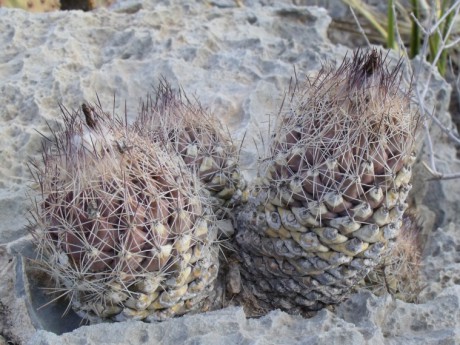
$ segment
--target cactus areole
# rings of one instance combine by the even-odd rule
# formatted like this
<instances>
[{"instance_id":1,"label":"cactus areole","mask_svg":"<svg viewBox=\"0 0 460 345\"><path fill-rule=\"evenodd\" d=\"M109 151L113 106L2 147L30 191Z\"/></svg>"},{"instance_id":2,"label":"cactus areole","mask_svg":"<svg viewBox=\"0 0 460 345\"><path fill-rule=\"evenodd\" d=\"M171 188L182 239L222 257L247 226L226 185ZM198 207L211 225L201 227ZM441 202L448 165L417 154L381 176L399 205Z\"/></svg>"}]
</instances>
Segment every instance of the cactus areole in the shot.
<instances>
[{"instance_id":1,"label":"cactus areole","mask_svg":"<svg viewBox=\"0 0 460 345\"><path fill-rule=\"evenodd\" d=\"M392 242L398 234L403 213L408 206L405 201L410 188L411 166L414 162L415 135L418 127L418 114L410 106L410 91L401 91L401 60L392 70L381 53L373 50L368 52L358 51L350 58L345 58L339 67L324 66L317 75L307 78L305 82L295 84L283 105L269 145L269 152L261 167L258 181L253 189L249 204L238 216L238 231L236 241L247 285L256 298L269 308L280 308L292 312L315 310L340 301L351 287L379 262L382 253Z\"/></svg>"},{"instance_id":2,"label":"cactus areole","mask_svg":"<svg viewBox=\"0 0 460 345\"><path fill-rule=\"evenodd\" d=\"M235 220L236 236L231 240L243 279L242 290L249 291L266 309L279 308L295 313L314 310L339 302L354 285L376 265L398 234L407 205L405 201L410 188L411 166L415 160L414 150L419 115L410 106L410 91L401 91L401 62L391 69L386 58L375 50L367 52L358 51L351 57L346 57L338 68L326 65L316 75L294 84L284 101L257 179L249 183L249 196L238 165L238 154L228 134L216 120L201 108L173 93L167 84L160 84L156 101L145 104L139 117L131 126L104 113L100 108L84 105L81 114L63 111L64 126L52 136L44 147L42 161L31 165L42 194L33 212L36 224L33 233L38 250L38 261L56 283L56 291L69 297L70 305L81 315L92 320L108 319L119 320L130 319L161 320L186 313L207 310L215 297L215 283L219 268L226 262L218 259L215 222Z\"/></svg>"},{"instance_id":3,"label":"cactus areole","mask_svg":"<svg viewBox=\"0 0 460 345\"><path fill-rule=\"evenodd\" d=\"M58 131L43 155L43 165L35 164L35 176L41 187L42 197L34 213L38 223L34 233L42 266L56 282L58 292L69 297L72 307L82 316L91 320L109 318L114 320L135 319L161 320L192 311L206 310L218 271L217 250L215 246L216 232L213 225L213 215L209 212L206 198L200 192L199 180L188 171L180 157L172 155L160 143L148 141L136 133L134 129L93 107L82 106L85 122L78 113L64 113L64 128Z\"/></svg>"}]
</instances>

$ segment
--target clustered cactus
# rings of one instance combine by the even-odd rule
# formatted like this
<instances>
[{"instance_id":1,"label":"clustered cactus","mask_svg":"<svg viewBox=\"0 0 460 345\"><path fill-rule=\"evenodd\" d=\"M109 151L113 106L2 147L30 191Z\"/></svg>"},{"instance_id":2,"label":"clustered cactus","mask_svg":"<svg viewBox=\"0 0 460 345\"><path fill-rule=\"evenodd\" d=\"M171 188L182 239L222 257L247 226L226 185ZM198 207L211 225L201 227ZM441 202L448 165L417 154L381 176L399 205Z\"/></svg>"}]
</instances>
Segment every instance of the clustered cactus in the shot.
<instances>
[{"instance_id":1,"label":"clustered cactus","mask_svg":"<svg viewBox=\"0 0 460 345\"><path fill-rule=\"evenodd\" d=\"M403 213L408 206L405 201L410 188L411 167L415 159L414 151L415 135L418 124L417 114L410 106L410 92L402 92L399 87L401 62L391 71L382 55L374 50L369 53L358 51L351 59L346 57L338 69L328 66L323 67L315 77L308 78L303 85L295 85L280 114L269 148L269 153L261 170L259 181L254 188L250 203L238 216L238 232L236 240L243 267L242 272L251 291L263 304L296 313L318 309L340 301L349 289L360 280L378 263L385 248L391 246L401 226Z\"/></svg>"},{"instance_id":2,"label":"clustered cactus","mask_svg":"<svg viewBox=\"0 0 460 345\"><path fill-rule=\"evenodd\" d=\"M78 113L64 115L65 127L51 139L51 145L44 150L43 165L35 164L35 176L41 187L42 198L35 211L37 226L34 231L41 263L58 284L57 290L69 296L72 306L79 314L88 319L109 318L120 320L128 318L159 320L197 310L208 308L218 270L215 220L205 197L200 191L201 187L197 176L191 173L180 156L171 154L160 142L148 141L125 123L114 119L97 108L83 105L84 121Z\"/></svg>"},{"instance_id":3,"label":"clustered cactus","mask_svg":"<svg viewBox=\"0 0 460 345\"><path fill-rule=\"evenodd\" d=\"M114 119L97 107L83 106L83 114L64 112L64 128L56 133L44 149L43 162L33 164L34 174L41 187L41 197L34 212L36 223L33 233L37 244L41 264L57 283L56 290L69 296L72 307L84 317L94 320L102 318L159 320L193 311L207 310L212 303L219 266L217 243L217 222L236 219L235 255L240 262L244 286L268 309L275 307L295 313L318 309L337 302L380 261L382 254L394 241L401 226L413 163L417 115L410 107L410 91L404 92L399 88L401 63L391 70L382 54L374 50L369 52L358 51L352 58L346 58L338 69L325 65L316 76L296 85L283 106L258 178L252 185L249 197L239 168L237 151L229 135L215 117L165 83L159 85L155 99L147 102L133 125Z\"/></svg>"}]
</instances>

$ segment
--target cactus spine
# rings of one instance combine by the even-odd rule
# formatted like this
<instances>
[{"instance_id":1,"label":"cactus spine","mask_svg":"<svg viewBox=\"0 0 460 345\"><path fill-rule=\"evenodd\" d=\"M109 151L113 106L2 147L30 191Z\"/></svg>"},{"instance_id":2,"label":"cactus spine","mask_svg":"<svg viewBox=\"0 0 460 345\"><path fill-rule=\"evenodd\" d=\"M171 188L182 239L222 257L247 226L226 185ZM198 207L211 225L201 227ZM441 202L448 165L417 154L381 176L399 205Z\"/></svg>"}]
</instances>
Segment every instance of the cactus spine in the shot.
<instances>
[{"instance_id":1,"label":"cactus spine","mask_svg":"<svg viewBox=\"0 0 460 345\"><path fill-rule=\"evenodd\" d=\"M171 153L180 156L190 171L199 178L207 195L207 200L213 205L213 209L219 220L228 218L230 210L240 204L244 197L246 183L240 171L238 163L238 153L229 133L214 115L205 111L199 103L191 101L183 93L173 91L168 83L163 82L158 86L155 101L149 101L144 104L140 115L136 122L135 126L140 133L154 143L165 143Z\"/></svg>"},{"instance_id":2,"label":"cactus spine","mask_svg":"<svg viewBox=\"0 0 460 345\"><path fill-rule=\"evenodd\" d=\"M392 245L402 224L402 216L408 205L404 202L410 188L411 166L415 159L413 151L419 115L410 107L410 92L400 91L401 62L391 71L382 54L374 50L369 52L358 51L352 58L345 58L338 70L325 65L315 77L308 78L303 85L295 85L282 109L270 144L268 157L261 169L259 181L253 190L249 205L238 216L238 231L236 242L243 265L243 274L254 295L269 308L276 307L295 313L318 309L340 301L351 287L361 279L378 263L385 248Z\"/></svg>"},{"instance_id":3,"label":"cactus spine","mask_svg":"<svg viewBox=\"0 0 460 345\"><path fill-rule=\"evenodd\" d=\"M39 251L39 260L57 284L56 290L69 297L73 308L82 316L92 320L107 318L118 320L129 318L157 320L207 308L207 299L212 292L218 269L217 251L215 247L216 231L205 198L199 193L199 180L187 171L179 157L170 155L159 143L149 143L125 124L112 118L98 109L84 105L85 122L78 113L65 113L63 130L56 133L49 148L44 150L43 164L34 164L35 176L41 187L42 197L35 210L37 225L34 233Z\"/></svg>"},{"instance_id":4,"label":"cactus spine","mask_svg":"<svg viewBox=\"0 0 460 345\"><path fill-rule=\"evenodd\" d=\"M167 83L160 83L155 100L146 102L133 126L115 120L99 109L83 106L84 122L78 114L65 113L63 131L55 134L49 147L44 150L43 165L33 164L36 179L41 186L42 196L34 213L38 226L34 232L42 264L58 284L57 289L70 297L72 307L85 317L96 320L103 318L160 320L188 312L208 309L212 302L219 265L216 247L217 223L236 219L237 230L234 245L246 286L264 309L279 308L295 313L317 310L327 305L336 303L388 253L399 233L409 190L419 116L410 105L410 91L400 91L401 61L392 70L381 53L373 50L368 52L358 51L336 68L325 66L302 84L296 83L284 103L269 144L269 150L248 198L244 180L239 169L237 149L220 123L197 103L172 90ZM230 283L233 294L240 290L236 279ZM230 271L238 277L236 265L232 262Z\"/></svg>"}]
</instances>

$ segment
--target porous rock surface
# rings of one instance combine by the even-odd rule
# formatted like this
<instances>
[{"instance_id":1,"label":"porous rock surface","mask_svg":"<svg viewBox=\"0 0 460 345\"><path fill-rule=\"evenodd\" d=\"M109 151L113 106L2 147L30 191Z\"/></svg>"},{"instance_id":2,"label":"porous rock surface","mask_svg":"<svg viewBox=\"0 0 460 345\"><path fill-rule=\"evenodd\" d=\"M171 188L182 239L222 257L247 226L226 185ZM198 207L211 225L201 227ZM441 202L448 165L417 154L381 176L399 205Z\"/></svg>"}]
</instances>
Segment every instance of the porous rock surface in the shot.
<instances>
[{"instance_id":1,"label":"porous rock surface","mask_svg":"<svg viewBox=\"0 0 460 345\"><path fill-rule=\"evenodd\" d=\"M84 343L88 345L106 343L115 344L147 344L160 343L165 345L177 343L210 345L217 344L227 345L236 344L306 344L319 345L352 344L356 345L405 344L411 345L426 344L456 344L460 338L458 327L460 320L460 286L445 289L438 297L423 305L409 304L397 300L393 301L389 296L377 297L368 292L360 292L338 307L334 314L325 308L311 319L306 320L299 316L291 316L278 310L258 319L247 319L241 308L229 308L219 311L175 319L163 323L149 324L138 322L129 322L114 324L100 324L88 327L84 326L72 332L59 336L39 330L30 341L30 344L77 344Z\"/></svg>"},{"instance_id":2,"label":"porous rock surface","mask_svg":"<svg viewBox=\"0 0 460 345\"><path fill-rule=\"evenodd\" d=\"M175 87L182 86L188 94L196 97L227 124L235 140L241 140L247 132L242 151L242 167L252 176L263 143L257 133L262 133L277 112L294 70L301 79L307 72L316 71L324 60L340 61L348 50L345 46L331 44L327 36L330 18L322 8L297 6L288 1L245 1L241 8L236 1L209 1L202 4L186 1L163 1L141 4L135 1L119 2L111 9L85 13L79 11L32 14L18 10L0 9L0 132L0 242L10 253L20 248L26 234L27 184L30 180L25 162L39 154L41 137L37 131L47 134L59 115L59 103L70 109L77 109L83 101L96 102L97 94L104 108L122 115L126 106L128 119L134 119L140 102L164 76ZM395 301L389 296L377 297L365 291L356 294L333 310L323 310L309 320L275 311L259 319L246 319L242 308L230 308L198 315L187 316L156 324L132 322L86 326L60 336L44 330L36 330L25 318L24 300L14 298L12 286L12 256L2 252L2 273L0 302L9 309L9 314L1 319L10 329L9 333L2 327L2 332L26 344L146 344L150 343L177 344L451 344L460 343L460 270L458 225L460 221L457 183L446 181L425 182L426 172L420 164L414 184L413 202L423 214L425 243L423 277L426 288L421 294L421 305ZM447 106L450 95L448 84L436 74L432 79L427 101L427 108L434 106L444 124L451 126ZM433 128L437 160L444 172L460 170L455 149ZM10 321L21 316L21 328Z\"/></svg>"}]
</instances>

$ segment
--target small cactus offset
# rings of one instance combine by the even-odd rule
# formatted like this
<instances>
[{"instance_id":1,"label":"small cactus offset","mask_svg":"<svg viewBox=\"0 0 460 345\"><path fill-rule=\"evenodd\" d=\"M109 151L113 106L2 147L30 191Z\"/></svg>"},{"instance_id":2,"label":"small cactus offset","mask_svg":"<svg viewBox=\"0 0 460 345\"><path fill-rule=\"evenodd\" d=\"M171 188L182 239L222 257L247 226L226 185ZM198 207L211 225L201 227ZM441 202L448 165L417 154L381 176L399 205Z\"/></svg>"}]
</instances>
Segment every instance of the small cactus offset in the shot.
<instances>
[{"instance_id":1,"label":"small cactus offset","mask_svg":"<svg viewBox=\"0 0 460 345\"><path fill-rule=\"evenodd\" d=\"M380 263L359 283L358 288L364 286L378 296L388 293L400 300L411 303L417 303L420 293L423 288L420 279L420 273L422 249L420 235L421 230L414 215L407 211L403 219L403 224L393 246L388 249Z\"/></svg>"},{"instance_id":2,"label":"small cactus offset","mask_svg":"<svg viewBox=\"0 0 460 345\"><path fill-rule=\"evenodd\" d=\"M192 173L198 176L208 195L208 200L213 206L214 212L219 219L228 218L228 212L242 201L246 183L238 166L238 153L229 133L215 116L206 112L198 102L191 102L182 92L172 90L169 84L162 82L158 87L155 99L145 103L135 125L140 133L154 143L163 143L172 154L178 154Z\"/></svg>"},{"instance_id":3,"label":"small cactus offset","mask_svg":"<svg viewBox=\"0 0 460 345\"><path fill-rule=\"evenodd\" d=\"M390 246L398 235L404 212L408 206L405 201L410 188L411 166L415 160L415 137L418 125L418 114L410 106L410 90L406 92L400 90L401 62L391 70L382 54L374 50L367 52L357 51L352 58L346 58L337 69L325 65L316 76L307 79L304 84L296 84L283 106L270 143L268 157L262 167L258 181L253 189L248 206L239 213L236 246L242 262L242 272L251 291L267 308L280 308L294 313L317 310L327 305L336 303L379 262L385 249Z\"/></svg>"},{"instance_id":4,"label":"small cactus offset","mask_svg":"<svg viewBox=\"0 0 460 345\"><path fill-rule=\"evenodd\" d=\"M199 193L199 180L188 172L179 156L173 156L157 143L148 143L131 128L94 107L83 105L84 121L78 113L64 113L65 126L50 139L51 143L44 151L42 164L33 163L34 175L41 188L41 200L37 204L34 215L37 224L33 231L39 253L39 262L57 283L56 291L69 297L72 307L82 316L91 320L106 318L121 320L129 318L153 320L160 320L188 312L206 309L213 302L206 299L212 295L214 282L218 272L217 250L215 246L216 234L212 213L207 211L206 199Z\"/></svg>"}]
</instances>

